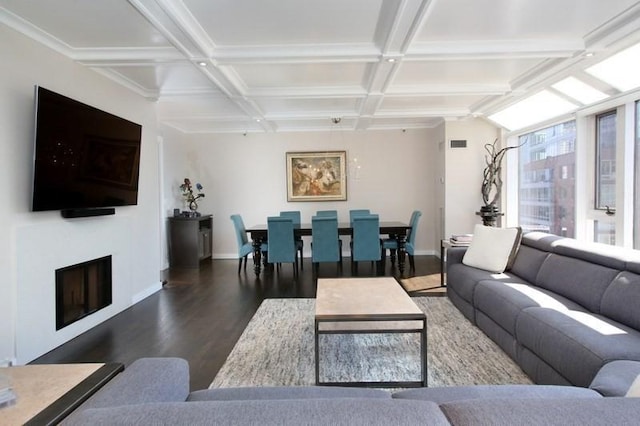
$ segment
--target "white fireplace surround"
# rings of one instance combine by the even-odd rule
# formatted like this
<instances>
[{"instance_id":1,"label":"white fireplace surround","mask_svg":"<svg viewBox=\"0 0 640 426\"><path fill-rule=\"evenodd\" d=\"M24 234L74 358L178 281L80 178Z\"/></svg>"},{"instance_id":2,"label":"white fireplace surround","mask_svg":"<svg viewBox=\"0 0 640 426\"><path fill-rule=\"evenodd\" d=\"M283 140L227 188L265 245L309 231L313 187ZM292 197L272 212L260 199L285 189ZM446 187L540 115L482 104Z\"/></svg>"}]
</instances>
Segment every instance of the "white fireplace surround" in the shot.
<instances>
[{"instance_id":1,"label":"white fireplace surround","mask_svg":"<svg viewBox=\"0 0 640 426\"><path fill-rule=\"evenodd\" d=\"M134 279L132 258L136 256L132 249L136 246L132 241L132 221L128 216L117 216L68 220L58 220L53 223L24 225L17 230L16 248L19 253L38 253L36 260L26 254L17 258L17 309L16 332L16 355L18 364L27 363L95 326L147 296L161 288L160 282L138 294L131 295L131 283ZM55 295L55 270L101 257L112 254L112 304L57 331L56 326Z\"/></svg>"}]
</instances>

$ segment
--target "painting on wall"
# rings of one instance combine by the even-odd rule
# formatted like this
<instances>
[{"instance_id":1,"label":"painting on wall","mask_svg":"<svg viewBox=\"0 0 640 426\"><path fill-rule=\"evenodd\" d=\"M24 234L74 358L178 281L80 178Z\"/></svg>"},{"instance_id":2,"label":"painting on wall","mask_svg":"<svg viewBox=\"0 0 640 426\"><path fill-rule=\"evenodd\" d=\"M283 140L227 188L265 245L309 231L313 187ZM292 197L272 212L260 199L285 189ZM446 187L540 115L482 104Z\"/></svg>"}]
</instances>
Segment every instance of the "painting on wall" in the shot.
<instances>
[{"instance_id":1,"label":"painting on wall","mask_svg":"<svg viewBox=\"0 0 640 426\"><path fill-rule=\"evenodd\" d=\"M337 151L327 152L286 152L287 170L287 201L343 201L347 199L346 180L346 151Z\"/></svg>"}]
</instances>

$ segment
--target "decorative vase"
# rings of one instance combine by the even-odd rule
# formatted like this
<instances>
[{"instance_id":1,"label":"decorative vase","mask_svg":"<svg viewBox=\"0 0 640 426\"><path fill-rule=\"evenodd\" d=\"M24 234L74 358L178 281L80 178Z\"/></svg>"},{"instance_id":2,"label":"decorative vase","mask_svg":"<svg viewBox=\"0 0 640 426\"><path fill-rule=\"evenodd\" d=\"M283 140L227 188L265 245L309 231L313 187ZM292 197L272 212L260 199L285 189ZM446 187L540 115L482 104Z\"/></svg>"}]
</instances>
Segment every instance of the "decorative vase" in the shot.
<instances>
[{"instance_id":1,"label":"decorative vase","mask_svg":"<svg viewBox=\"0 0 640 426\"><path fill-rule=\"evenodd\" d=\"M197 212L198 206L196 200L191 200L188 205L190 210L193 212Z\"/></svg>"},{"instance_id":2,"label":"decorative vase","mask_svg":"<svg viewBox=\"0 0 640 426\"><path fill-rule=\"evenodd\" d=\"M503 215L503 213L500 213L498 207L493 204L487 204L489 205L484 205L480 208L480 212L476 213L481 217L484 226L496 226L498 217Z\"/></svg>"}]
</instances>

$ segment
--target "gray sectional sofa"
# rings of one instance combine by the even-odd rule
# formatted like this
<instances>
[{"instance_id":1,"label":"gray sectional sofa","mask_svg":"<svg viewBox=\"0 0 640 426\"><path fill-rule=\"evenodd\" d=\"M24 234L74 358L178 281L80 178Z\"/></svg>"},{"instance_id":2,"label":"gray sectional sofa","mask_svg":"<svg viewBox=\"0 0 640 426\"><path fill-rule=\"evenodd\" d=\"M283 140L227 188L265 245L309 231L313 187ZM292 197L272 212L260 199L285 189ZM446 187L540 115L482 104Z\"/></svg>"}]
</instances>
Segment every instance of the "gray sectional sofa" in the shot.
<instances>
[{"instance_id":1,"label":"gray sectional sofa","mask_svg":"<svg viewBox=\"0 0 640 426\"><path fill-rule=\"evenodd\" d=\"M512 357L536 383L595 387L609 397L624 395L630 384L640 371L640 253L602 244L584 244L572 239L536 232L524 234L513 267L501 275L470 267L463 263L465 248L453 248L448 251L447 268L448 296L456 307Z\"/></svg>"},{"instance_id":2,"label":"gray sectional sofa","mask_svg":"<svg viewBox=\"0 0 640 426\"><path fill-rule=\"evenodd\" d=\"M472 425L608 425L636 424L640 416L640 398L604 397L594 390L579 387L534 385L478 386L439 388L422 388L390 393L384 390L331 387L280 387L211 389L189 392L189 369L186 361L176 358L142 358L133 363L90 398L63 421L63 425L219 425Z\"/></svg>"},{"instance_id":3,"label":"gray sectional sofa","mask_svg":"<svg viewBox=\"0 0 640 426\"><path fill-rule=\"evenodd\" d=\"M640 398L624 397L640 370L640 258L638 252L621 250L609 246L580 244L573 240L540 233L525 234L512 267L504 273L497 274L467 266L463 262L465 248L451 248L448 253L448 296L464 315L504 349L538 385L472 386L410 389L393 393L381 390L333 387L296 387L211 389L189 392L189 369L186 361L175 358L147 358L136 361L74 411L63 423L69 425L198 424L385 425L602 425L634 425L640 422Z\"/></svg>"}]
</instances>

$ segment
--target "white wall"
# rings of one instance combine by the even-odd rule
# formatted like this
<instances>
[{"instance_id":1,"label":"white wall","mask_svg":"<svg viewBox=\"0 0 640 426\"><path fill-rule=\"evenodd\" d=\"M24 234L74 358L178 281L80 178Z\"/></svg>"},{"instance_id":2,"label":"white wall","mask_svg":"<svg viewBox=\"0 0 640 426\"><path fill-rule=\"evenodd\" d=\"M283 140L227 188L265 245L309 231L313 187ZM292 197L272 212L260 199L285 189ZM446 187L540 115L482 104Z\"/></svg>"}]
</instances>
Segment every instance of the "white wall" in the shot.
<instances>
[{"instance_id":1,"label":"white wall","mask_svg":"<svg viewBox=\"0 0 640 426\"><path fill-rule=\"evenodd\" d=\"M487 143L491 144L501 135L496 127L481 119L470 119L468 120L446 122L445 173L445 221L443 238L447 238L453 234L472 233L475 225L482 223L480 217L475 214L483 204L481 189L486 152L484 147ZM450 142L452 140L467 140L467 148L450 148Z\"/></svg>"},{"instance_id":2,"label":"white wall","mask_svg":"<svg viewBox=\"0 0 640 426\"><path fill-rule=\"evenodd\" d=\"M317 209L337 209L341 220L348 220L348 209L368 208L380 215L381 220L397 220L408 221L413 210L418 209L423 213L417 236L417 251L421 254L434 254L436 205L434 201L438 136L432 129L415 130L316 132L254 134L185 135L163 129L164 183L164 215L171 215L174 208L183 208L178 186L186 176L203 184L206 196L199 204L201 212L213 214L213 244L214 258L237 258L237 247L230 215L240 212L247 227L266 222L266 216L276 215L282 210L301 210L303 222L308 222ZM323 150L346 150L349 165L347 202L287 202L285 153L289 151L318 151ZM353 171L355 158L361 167L358 175ZM309 255L309 244L305 244L305 249Z\"/></svg>"},{"instance_id":3,"label":"white wall","mask_svg":"<svg viewBox=\"0 0 640 426\"><path fill-rule=\"evenodd\" d=\"M161 246L160 237L157 129L154 104L116 84L4 26L0 26L0 172L4 196L0 207L0 359L16 357L20 363L28 362L92 327L160 288ZM34 85L39 85L143 125L143 131L138 206L118 208L115 216L70 220L63 219L58 212L30 213L34 124ZM108 254L113 254L113 305L56 333L55 329L54 270L59 268Z\"/></svg>"}]
</instances>

